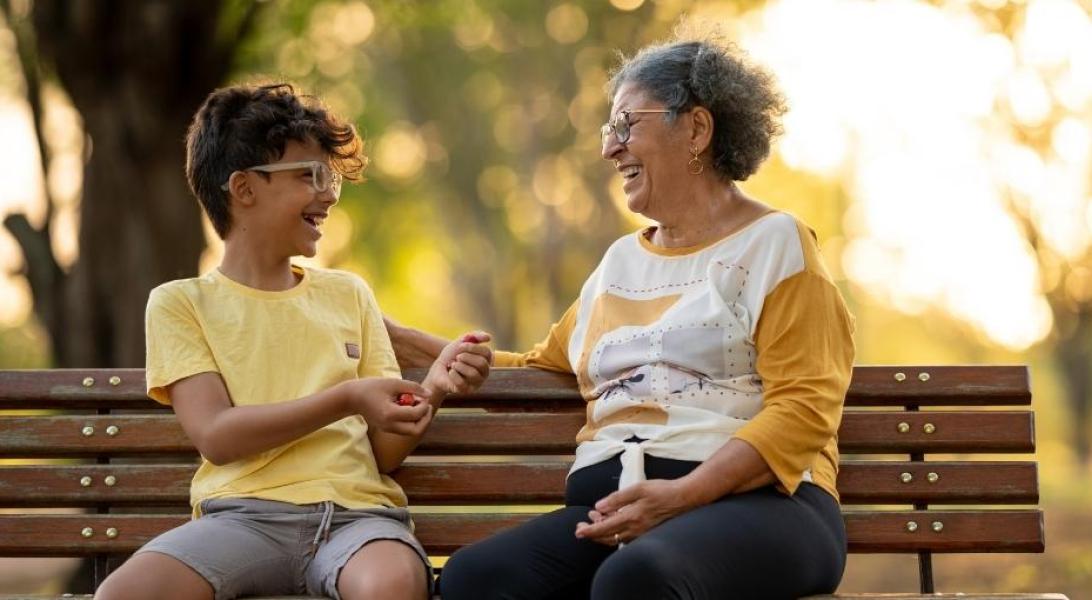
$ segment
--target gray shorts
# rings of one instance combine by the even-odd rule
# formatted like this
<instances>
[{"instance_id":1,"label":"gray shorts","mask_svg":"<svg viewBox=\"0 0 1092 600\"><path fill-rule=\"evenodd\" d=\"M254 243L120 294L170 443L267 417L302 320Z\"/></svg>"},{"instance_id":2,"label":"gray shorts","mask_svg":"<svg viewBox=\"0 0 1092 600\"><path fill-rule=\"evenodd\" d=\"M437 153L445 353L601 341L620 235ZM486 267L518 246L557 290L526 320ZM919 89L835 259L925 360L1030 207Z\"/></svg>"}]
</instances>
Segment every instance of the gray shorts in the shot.
<instances>
[{"instance_id":1,"label":"gray shorts","mask_svg":"<svg viewBox=\"0 0 1092 600\"><path fill-rule=\"evenodd\" d=\"M342 568L361 547L375 540L397 540L413 548L423 561L422 576L427 576L431 591L432 569L424 549L411 532L409 512L405 508L346 509L329 502L301 505L258 499L224 498L201 502L202 517L157 536L137 552L158 552L175 558L193 569L212 585L217 600L253 595L310 594L338 599L337 580Z\"/></svg>"}]
</instances>

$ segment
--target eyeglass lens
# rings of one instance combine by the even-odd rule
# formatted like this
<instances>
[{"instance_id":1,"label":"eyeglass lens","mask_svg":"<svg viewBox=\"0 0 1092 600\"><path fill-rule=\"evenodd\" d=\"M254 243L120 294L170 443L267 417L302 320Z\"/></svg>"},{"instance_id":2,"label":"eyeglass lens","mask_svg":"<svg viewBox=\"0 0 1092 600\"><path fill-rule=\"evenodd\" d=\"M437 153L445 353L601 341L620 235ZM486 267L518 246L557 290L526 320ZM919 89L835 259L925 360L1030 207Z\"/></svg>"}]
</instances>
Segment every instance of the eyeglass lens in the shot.
<instances>
[{"instance_id":1,"label":"eyeglass lens","mask_svg":"<svg viewBox=\"0 0 1092 600\"><path fill-rule=\"evenodd\" d=\"M312 165L312 184L315 190L320 193L330 189L336 197L340 194L342 179L341 174L332 170L326 165L322 163L317 163Z\"/></svg>"},{"instance_id":2,"label":"eyeglass lens","mask_svg":"<svg viewBox=\"0 0 1092 600\"><path fill-rule=\"evenodd\" d=\"M618 142L623 144L628 141L630 135L629 112L623 111L601 128L602 140L605 144L607 136L613 133L615 135Z\"/></svg>"}]
</instances>

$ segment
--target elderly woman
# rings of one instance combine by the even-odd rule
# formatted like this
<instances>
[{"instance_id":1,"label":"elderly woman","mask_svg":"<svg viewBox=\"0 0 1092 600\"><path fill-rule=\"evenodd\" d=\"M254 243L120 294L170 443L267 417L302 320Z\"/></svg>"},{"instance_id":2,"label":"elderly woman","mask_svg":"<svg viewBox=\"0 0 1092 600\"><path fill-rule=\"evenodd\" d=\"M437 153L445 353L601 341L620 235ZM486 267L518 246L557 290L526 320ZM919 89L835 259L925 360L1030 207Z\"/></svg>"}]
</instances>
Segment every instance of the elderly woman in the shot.
<instances>
[{"instance_id":1,"label":"elderly woman","mask_svg":"<svg viewBox=\"0 0 1092 600\"><path fill-rule=\"evenodd\" d=\"M770 75L753 65L733 46L700 40L648 47L618 67L610 82L611 116L602 133L602 155L621 175L628 208L658 223L614 242L585 284L580 296L538 346L524 354L497 353L497 366L527 366L574 373L589 407L566 486L566 506L456 552L442 571L443 599L536 598L654 599L681 598L792 598L835 590L843 572L847 544L835 484L838 460L836 436L853 361L852 318L822 262L814 233L797 219L747 196L736 184L752 175L767 156L785 107ZM403 355L435 356L443 342L391 324L394 347Z\"/></svg>"}]
</instances>

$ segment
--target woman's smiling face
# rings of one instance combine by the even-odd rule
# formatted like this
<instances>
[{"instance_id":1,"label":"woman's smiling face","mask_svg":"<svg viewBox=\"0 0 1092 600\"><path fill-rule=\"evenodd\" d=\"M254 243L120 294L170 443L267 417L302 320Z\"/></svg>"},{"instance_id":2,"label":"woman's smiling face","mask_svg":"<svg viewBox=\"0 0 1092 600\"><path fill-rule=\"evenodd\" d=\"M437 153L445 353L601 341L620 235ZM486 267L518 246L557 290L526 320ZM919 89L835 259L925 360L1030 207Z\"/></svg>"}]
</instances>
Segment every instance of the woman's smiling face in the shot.
<instances>
[{"instance_id":1,"label":"woman's smiling face","mask_svg":"<svg viewBox=\"0 0 1092 600\"><path fill-rule=\"evenodd\" d=\"M613 99L610 123L614 123L628 111L629 136L625 143L621 142L612 130L603 137L602 155L604 159L612 161L623 178L623 188L629 210L661 222L665 212L672 209L671 194L678 192L677 186L681 178L687 177L686 166L688 158L687 138L684 132L683 119L666 120L666 112L637 112L644 110L664 110L662 103L654 100L642 89L633 83L626 83L619 88Z\"/></svg>"}]
</instances>

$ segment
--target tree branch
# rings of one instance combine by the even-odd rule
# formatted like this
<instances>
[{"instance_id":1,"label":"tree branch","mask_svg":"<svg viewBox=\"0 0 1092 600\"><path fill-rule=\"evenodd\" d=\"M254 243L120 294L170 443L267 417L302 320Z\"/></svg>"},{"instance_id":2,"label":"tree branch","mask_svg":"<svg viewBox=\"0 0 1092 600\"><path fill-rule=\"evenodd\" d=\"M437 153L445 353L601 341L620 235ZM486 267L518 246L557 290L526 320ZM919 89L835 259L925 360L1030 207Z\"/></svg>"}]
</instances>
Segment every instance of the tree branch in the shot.
<instances>
[{"instance_id":1,"label":"tree branch","mask_svg":"<svg viewBox=\"0 0 1092 600\"><path fill-rule=\"evenodd\" d=\"M246 39L253 27L257 17L265 3L251 1L246 3L242 16L237 19L237 23L234 29L225 34L220 35L210 50L211 59L209 64L219 65L220 70L216 78L216 83L221 82L232 69L232 60L236 53L240 44ZM219 24L218 28L222 31L229 28ZM223 10L220 18L223 18Z\"/></svg>"}]
</instances>

